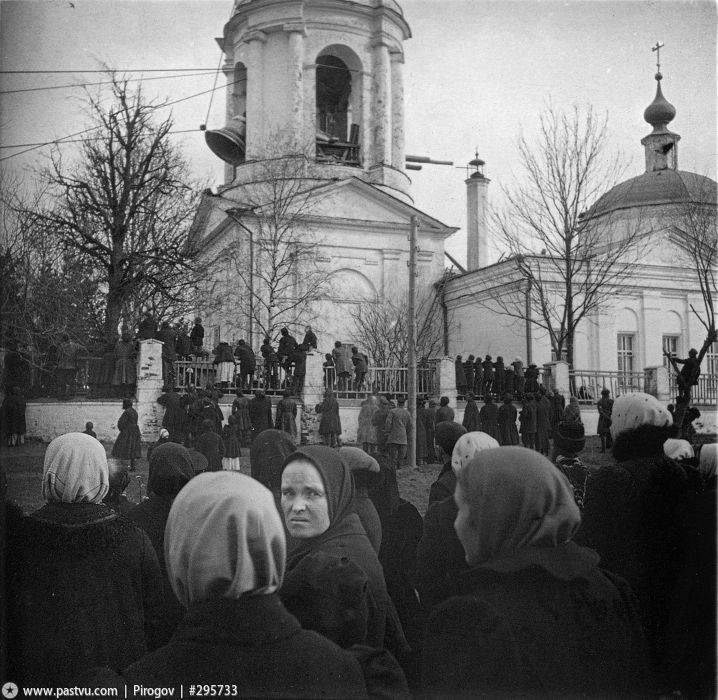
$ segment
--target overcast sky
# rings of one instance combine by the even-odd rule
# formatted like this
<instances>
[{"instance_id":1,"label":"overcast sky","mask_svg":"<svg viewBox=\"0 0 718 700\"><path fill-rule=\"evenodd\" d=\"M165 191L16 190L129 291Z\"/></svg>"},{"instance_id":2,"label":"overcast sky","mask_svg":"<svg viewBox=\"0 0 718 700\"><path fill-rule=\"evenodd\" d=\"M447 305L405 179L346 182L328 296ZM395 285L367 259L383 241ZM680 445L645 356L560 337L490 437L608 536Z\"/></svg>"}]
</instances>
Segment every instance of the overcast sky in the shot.
<instances>
[{"instance_id":1,"label":"overcast sky","mask_svg":"<svg viewBox=\"0 0 718 700\"><path fill-rule=\"evenodd\" d=\"M399 0L414 36L405 43L406 121L406 152L455 162L460 167L472 158L475 146L486 163L485 173L491 180L490 198L500 202L500 187L521 175L515 144L521 128L530 138L539 115L549 99L560 109L587 103L608 114L611 142L628 160L627 178L644 170L642 139L651 129L643 120L643 111L655 95L655 57L650 48L660 39L664 95L678 110L670 129L680 134L679 167L716 178L716 3L666 0L627 2L607 1ZM0 138L1 146L49 141L81 130L86 125L79 88L13 93L7 91L97 81L103 76L78 72L98 68L101 61L117 69L216 68L221 56L213 37L220 36L234 4L229 0L168 1L62 0L0 1L0 67L4 70L72 70L77 74L0 75ZM465 220L464 169L432 165L411 175L416 206L447 224L464 228ZM176 130L196 129L207 120L210 128L223 126L224 90L215 93L209 119L210 94L193 97L172 106ZM198 131L175 136L182 144L197 176L221 183L222 163L205 147L203 135ZM146 81L146 93L176 100L212 89L214 76L209 72L201 76ZM23 169L41 161L48 149L39 149L0 162L0 167ZM466 256L463 230L450 239L446 249L462 262ZM1 149L0 159L24 149ZM163 74L144 73L145 79Z\"/></svg>"}]
</instances>

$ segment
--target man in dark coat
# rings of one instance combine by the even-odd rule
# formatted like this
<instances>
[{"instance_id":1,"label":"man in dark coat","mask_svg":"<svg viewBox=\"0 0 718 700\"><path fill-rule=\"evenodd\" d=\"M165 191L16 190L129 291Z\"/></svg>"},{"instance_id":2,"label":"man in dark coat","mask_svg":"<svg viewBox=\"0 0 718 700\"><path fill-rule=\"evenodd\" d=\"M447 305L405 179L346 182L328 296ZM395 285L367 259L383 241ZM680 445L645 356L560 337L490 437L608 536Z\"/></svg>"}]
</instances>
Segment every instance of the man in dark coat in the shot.
<instances>
[{"instance_id":1,"label":"man in dark coat","mask_svg":"<svg viewBox=\"0 0 718 700\"><path fill-rule=\"evenodd\" d=\"M468 387L464 369L464 364L461 355L457 355L455 361L455 381L456 389L459 395L463 396L467 393Z\"/></svg>"},{"instance_id":2,"label":"man in dark coat","mask_svg":"<svg viewBox=\"0 0 718 700\"><path fill-rule=\"evenodd\" d=\"M190 334L190 339L193 351L197 354L202 351L205 332L200 318L198 316L195 320L194 326Z\"/></svg>"},{"instance_id":3,"label":"man in dark coat","mask_svg":"<svg viewBox=\"0 0 718 700\"><path fill-rule=\"evenodd\" d=\"M170 391L174 385L174 363L177 359L177 353L176 348L177 338L176 331L171 327L168 321L163 321L156 338L163 343L162 354L162 364L164 385L165 391Z\"/></svg>"},{"instance_id":4,"label":"man in dark coat","mask_svg":"<svg viewBox=\"0 0 718 700\"><path fill-rule=\"evenodd\" d=\"M139 321L137 338L140 340L157 338L158 331L157 324L150 312L146 312L140 322Z\"/></svg>"},{"instance_id":5,"label":"man in dark coat","mask_svg":"<svg viewBox=\"0 0 718 700\"><path fill-rule=\"evenodd\" d=\"M480 427L479 410L472 392L467 392L466 405L462 422L462 425L466 428L467 432L479 431Z\"/></svg>"},{"instance_id":6,"label":"man in dark coat","mask_svg":"<svg viewBox=\"0 0 718 700\"><path fill-rule=\"evenodd\" d=\"M317 338L310 325L305 327L305 335L301 345L305 345L308 351L311 349L317 349Z\"/></svg>"},{"instance_id":7,"label":"man in dark coat","mask_svg":"<svg viewBox=\"0 0 718 700\"><path fill-rule=\"evenodd\" d=\"M206 457L208 462L206 471L222 471L222 459L224 455L224 444L220 435L215 432L215 425L211 420L205 419L202 423L202 432L196 440L195 449Z\"/></svg>"},{"instance_id":8,"label":"man in dark coat","mask_svg":"<svg viewBox=\"0 0 718 700\"><path fill-rule=\"evenodd\" d=\"M319 433L325 445L332 447L339 445L340 436L342 431L338 402L333 392L327 389L325 392L323 401L315 407L315 413L321 413L319 429Z\"/></svg>"},{"instance_id":9,"label":"man in dark coat","mask_svg":"<svg viewBox=\"0 0 718 700\"><path fill-rule=\"evenodd\" d=\"M409 434L412 428L412 421L410 413L405 407L405 396L399 396L397 399L398 406L389 413L386 419L385 428L387 435L386 443L388 447L390 462L396 469L405 464Z\"/></svg>"},{"instance_id":10,"label":"man in dark coat","mask_svg":"<svg viewBox=\"0 0 718 700\"><path fill-rule=\"evenodd\" d=\"M297 347L297 340L291 335L286 327L283 327L280 332L281 337L279 341L277 353L280 362L288 373L291 362L290 358Z\"/></svg>"},{"instance_id":11,"label":"man in dark coat","mask_svg":"<svg viewBox=\"0 0 718 700\"><path fill-rule=\"evenodd\" d=\"M254 374L256 369L256 359L255 354L251 347L247 345L244 339L240 339L233 355L238 358L241 387L243 389L251 389Z\"/></svg>"},{"instance_id":12,"label":"man in dark coat","mask_svg":"<svg viewBox=\"0 0 718 700\"><path fill-rule=\"evenodd\" d=\"M355 391L359 391L363 387L364 379L368 370L368 364L366 355L360 353L357 347L351 347L352 355L352 362L354 366L355 374L355 385L354 387Z\"/></svg>"},{"instance_id":13,"label":"man in dark coat","mask_svg":"<svg viewBox=\"0 0 718 700\"><path fill-rule=\"evenodd\" d=\"M265 337L262 345L260 351L264 360L264 379L266 388L276 389L279 383L278 375L279 365L279 357L273 347L269 336Z\"/></svg>"},{"instance_id":14,"label":"man in dark coat","mask_svg":"<svg viewBox=\"0 0 718 700\"><path fill-rule=\"evenodd\" d=\"M162 421L162 427L166 428L169 433L171 442L182 444L184 440L184 428L185 412L181 404L181 400L179 394L171 390L158 397L157 402L166 408Z\"/></svg>"},{"instance_id":15,"label":"man in dark coat","mask_svg":"<svg viewBox=\"0 0 718 700\"><path fill-rule=\"evenodd\" d=\"M295 395L300 396L303 392L306 373L306 365L307 349L304 344L299 344L289 359L293 367L293 372L291 390Z\"/></svg>"},{"instance_id":16,"label":"man in dark coat","mask_svg":"<svg viewBox=\"0 0 718 700\"><path fill-rule=\"evenodd\" d=\"M267 399L263 391L258 391L249 403L249 411L253 432L253 439L263 431L272 428L271 400Z\"/></svg>"},{"instance_id":17,"label":"man in dark coat","mask_svg":"<svg viewBox=\"0 0 718 700\"><path fill-rule=\"evenodd\" d=\"M443 395L440 399L440 405L436 413L435 420L435 424L442 422L450 422L454 420L455 412L449 405L449 398Z\"/></svg>"}]
</instances>

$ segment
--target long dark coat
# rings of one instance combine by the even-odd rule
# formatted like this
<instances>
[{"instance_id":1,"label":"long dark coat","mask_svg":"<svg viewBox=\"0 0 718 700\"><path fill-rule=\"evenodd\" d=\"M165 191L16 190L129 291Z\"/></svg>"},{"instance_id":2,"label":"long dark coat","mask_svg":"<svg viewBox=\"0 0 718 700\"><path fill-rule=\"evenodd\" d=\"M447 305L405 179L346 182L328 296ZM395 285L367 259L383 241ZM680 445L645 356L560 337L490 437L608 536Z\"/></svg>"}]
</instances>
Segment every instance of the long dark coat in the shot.
<instances>
[{"instance_id":1,"label":"long dark coat","mask_svg":"<svg viewBox=\"0 0 718 700\"><path fill-rule=\"evenodd\" d=\"M182 409L180 396L174 392L168 392L161 395L157 400L159 404L165 406L165 411L162 421L162 426L167 429L170 434L170 440L182 443L183 427L186 412Z\"/></svg>"},{"instance_id":2,"label":"long dark coat","mask_svg":"<svg viewBox=\"0 0 718 700\"><path fill-rule=\"evenodd\" d=\"M484 404L479 413L481 426L480 430L499 440L499 434L497 418L498 418L498 409L496 403Z\"/></svg>"},{"instance_id":3,"label":"long dark coat","mask_svg":"<svg viewBox=\"0 0 718 700\"><path fill-rule=\"evenodd\" d=\"M112 456L121 459L139 459L141 456L141 435L138 423L138 416L137 411L131 407L124 410L118 421L117 427L120 432L112 448Z\"/></svg>"},{"instance_id":4,"label":"long dark coat","mask_svg":"<svg viewBox=\"0 0 718 700\"><path fill-rule=\"evenodd\" d=\"M237 420L237 424L238 430L243 431L252 430L252 422L249 409L250 401L246 396L239 396L232 402L232 414Z\"/></svg>"},{"instance_id":5,"label":"long dark coat","mask_svg":"<svg viewBox=\"0 0 718 700\"><path fill-rule=\"evenodd\" d=\"M528 564L517 556L504 558L502 568L493 568L491 562L474 567L460 577L460 595L450 598L433 611L427 628L422 678L425 698L469 697L578 697L587 693L602 697L623 697L646 696L649 690L646 648L632 593L620 578L607 575L598 568L595 554L569 542L556 548L537 548ZM586 653L588 639L591 652Z\"/></svg>"},{"instance_id":6,"label":"long dark coat","mask_svg":"<svg viewBox=\"0 0 718 700\"><path fill-rule=\"evenodd\" d=\"M272 428L271 400L263 396L255 395L249 402L249 412L254 438L263 431Z\"/></svg>"},{"instance_id":7,"label":"long dark coat","mask_svg":"<svg viewBox=\"0 0 718 700\"><path fill-rule=\"evenodd\" d=\"M222 459L225 455L224 444L220 435L212 431L207 431L199 435L195 443L195 449L207 458L208 463L206 471L222 471Z\"/></svg>"},{"instance_id":8,"label":"long dark coat","mask_svg":"<svg viewBox=\"0 0 718 700\"><path fill-rule=\"evenodd\" d=\"M614 402L613 399L606 397L602 397L597 403L597 407L599 415L597 430L598 435L610 435L611 417Z\"/></svg>"},{"instance_id":9,"label":"long dark coat","mask_svg":"<svg viewBox=\"0 0 718 700\"><path fill-rule=\"evenodd\" d=\"M476 401L470 398L466 404L462 425L466 428L467 432L480 431L480 425L479 410Z\"/></svg>"},{"instance_id":10,"label":"long dark coat","mask_svg":"<svg viewBox=\"0 0 718 700\"><path fill-rule=\"evenodd\" d=\"M320 435L341 434L342 430L339 412L339 405L337 400L333 396L324 398L322 403L318 404L315 409L316 413L321 413L321 417L320 421L319 430Z\"/></svg>"},{"instance_id":11,"label":"long dark coat","mask_svg":"<svg viewBox=\"0 0 718 700\"><path fill-rule=\"evenodd\" d=\"M392 444L407 445L409 433L412 427L412 423L411 416L408 410L402 407L397 407L388 414L385 425L387 436L386 440L388 444Z\"/></svg>"},{"instance_id":12,"label":"long dark coat","mask_svg":"<svg viewBox=\"0 0 718 700\"><path fill-rule=\"evenodd\" d=\"M455 379L457 391L464 393L467 389L467 382L466 377L464 371L464 365L460 357L457 357L455 361Z\"/></svg>"},{"instance_id":13,"label":"long dark coat","mask_svg":"<svg viewBox=\"0 0 718 700\"><path fill-rule=\"evenodd\" d=\"M498 407L497 415L497 419L499 430L499 441L501 445L519 445L519 436L516 424L517 414L517 410L512 403L504 403Z\"/></svg>"},{"instance_id":14,"label":"long dark coat","mask_svg":"<svg viewBox=\"0 0 718 700\"><path fill-rule=\"evenodd\" d=\"M297 403L294 399L285 397L278 402L276 408L275 428L286 432L296 439L297 435L297 426L296 422L297 410Z\"/></svg>"},{"instance_id":15,"label":"long dark coat","mask_svg":"<svg viewBox=\"0 0 718 700\"><path fill-rule=\"evenodd\" d=\"M377 428L374 424L373 420L379 408L379 399L374 396L369 396L362 402L358 418L358 426L357 441L360 445L365 443L374 445L378 445Z\"/></svg>"},{"instance_id":16,"label":"long dark coat","mask_svg":"<svg viewBox=\"0 0 718 700\"><path fill-rule=\"evenodd\" d=\"M426 461L429 453L428 446L428 436L430 430L433 439L433 426L428 425L433 419L433 415L423 406L417 406L416 415L416 459L422 461Z\"/></svg>"},{"instance_id":17,"label":"long dark coat","mask_svg":"<svg viewBox=\"0 0 718 700\"><path fill-rule=\"evenodd\" d=\"M535 402L536 410L537 440L536 449L543 454L547 455L550 450L550 403L548 408L543 396L542 398Z\"/></svg>"},{"instance_id":18,"label":"long dark coat","mask_svg":"<svg viewBox=\"0 0 718 700\"><path fill-rule=\"evenodd\" d=\"M344 651L319 634L302 629L297 620L282 606L278 593L268 595L244 596L238 599L218 599L192 604L169 644L124 669L120 683L175 687L187 687L198 682L230 687L235 686L240 697L278 697L311 698L322 697L367 698L365 683L360 665L350 652ZM394 663L394 674L400 674Z\"/></svg>"},{"instance_id":19,"label":"long dark coat","mask_svg":"<svg viewBox=\"0 0 718 700\"><path fill-rule=\"evenodd\" d=\"M473 393L474 389L474 363L473 359L467 359L463 364L463 368L466 386L468 391Z\"/></svg>"},{"instance_id":20,"label":"long dark coat","mask_svg":"<svg viewBox=\"0 0 718 700\"><path fill-rule=\"evenodd\" d=\"M78 674L95 665L126 666L158 645L157 628L162 586L161 575L155 551L145 533L103 504L81 503L74 504L50 503L15 525L7 534L7 572L9 647L7 676L22 685L71 685Z\"/></svg>"}]
</instances>

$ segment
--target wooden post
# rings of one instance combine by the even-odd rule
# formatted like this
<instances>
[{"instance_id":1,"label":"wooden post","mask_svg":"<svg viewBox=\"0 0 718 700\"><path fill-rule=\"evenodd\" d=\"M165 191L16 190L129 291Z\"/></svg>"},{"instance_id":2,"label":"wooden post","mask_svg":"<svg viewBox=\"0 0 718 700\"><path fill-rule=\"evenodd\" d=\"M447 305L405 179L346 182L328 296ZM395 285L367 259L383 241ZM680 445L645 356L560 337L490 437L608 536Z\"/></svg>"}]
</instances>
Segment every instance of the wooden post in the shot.
<instances>
[{"instance_id":1,"label":"wooden post","mask_svg":"<svg viewBox=\"0 0 718 700\"><path fill-rule=\"evenodd\" d=\"M407 458L409 466L416 466L416 431L417 409L416 372L416 311L415 307L416 299L416 257L418 222L417 216L413 215L411 219L409 240L410 244L408 265L409 269L409 282L408 319L409 331L408 354L408 375L407 382L409 409L411 417L412 427L409 435L408 452Z\"/></svg>"}]
</instances>

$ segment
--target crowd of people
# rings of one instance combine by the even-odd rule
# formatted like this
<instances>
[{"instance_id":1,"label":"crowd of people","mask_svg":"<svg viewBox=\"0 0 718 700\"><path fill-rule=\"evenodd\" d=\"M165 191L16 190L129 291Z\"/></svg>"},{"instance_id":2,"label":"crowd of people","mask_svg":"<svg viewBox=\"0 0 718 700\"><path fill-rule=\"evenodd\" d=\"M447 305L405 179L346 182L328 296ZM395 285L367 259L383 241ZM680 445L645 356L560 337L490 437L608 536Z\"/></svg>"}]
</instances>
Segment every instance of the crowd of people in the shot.
<instances>
[{"instance_id":1,"label":"crowd of people","mask_svg":"<svg viewBox=\"0 0 718 700\"><path fill-rule=\"evenodd\" d=\"M358 447L341 446L336 399L330 389L315 411L324 420L323 445L300 445L289 391L272 417L270 401L238 391L226 426L219 419L216 388L209 387L191 400L192 421L176 392L165 392L162 435L149 451L148 498L135 506L124 496L138 432L131 402L125 401L111 466L92 429L55 438L46 450L42 479L43 507L29 515L6 503L7 677L22 685L77 685L124 688L221 683L243 697L660 697L712 697L715 692L715 539L717 444L698 446L681 438L666 407L648 394L604 395L599 404L604 449L612 450L612 461L599 469L587 469L580 459L586 440L577 404L558 410L545 392L524 392L522 413L534 414L546 400L547 424L530 437L510 400L497 408L490 393L478 416L467 410L462 426L446 400L417 406L417 454L443 465L429 491L425 516L400 495L397 479L411 420L403 399L370 395L361 406ZM240 446L249 444L249 474L239 472Z\"/></svg>"}]
</instances>

